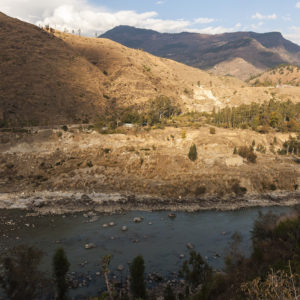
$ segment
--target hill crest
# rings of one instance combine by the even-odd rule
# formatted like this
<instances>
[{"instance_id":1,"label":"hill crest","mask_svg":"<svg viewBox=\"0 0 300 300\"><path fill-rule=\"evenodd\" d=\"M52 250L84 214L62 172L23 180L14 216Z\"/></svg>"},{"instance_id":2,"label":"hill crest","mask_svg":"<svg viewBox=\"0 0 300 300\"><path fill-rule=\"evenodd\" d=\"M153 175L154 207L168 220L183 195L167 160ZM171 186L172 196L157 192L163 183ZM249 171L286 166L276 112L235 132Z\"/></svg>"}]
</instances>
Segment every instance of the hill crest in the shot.
<instances>
[{"instance_id":1,"label":"hill crest","mask_svg":"<svg viewBox=\"0 0 300 300\"><path fill-rule=\"evenodd\" d=\"M271 68L283 63L296 64L300 65L300 46L285 39L280 32L259 33L251 32L238 32L213 35L186 32L178 33L161 33L151 30L138 28L127 26L118 26L100 36L101 37L108 38L132 48L141 48L148 52L161 57L169 58L188 65L203 69L211 69L216 65L223 62L229 62L238 57L243 59L248 63L259 69L264 70ZM234 75L241 78L238 73Z\"/></svg>"}]
</instances>

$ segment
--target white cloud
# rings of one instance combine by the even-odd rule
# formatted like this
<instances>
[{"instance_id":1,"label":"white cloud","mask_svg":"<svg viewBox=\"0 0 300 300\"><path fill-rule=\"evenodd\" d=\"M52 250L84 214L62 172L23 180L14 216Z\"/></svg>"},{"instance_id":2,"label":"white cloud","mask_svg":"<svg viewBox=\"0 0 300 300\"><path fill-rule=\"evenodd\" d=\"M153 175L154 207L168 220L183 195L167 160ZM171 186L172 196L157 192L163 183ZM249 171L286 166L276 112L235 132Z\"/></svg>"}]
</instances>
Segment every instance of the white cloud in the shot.
<instances>
[{"instance_id":1,"label":"white cloud","mask_svg":"<svg viewBox=\"0 0 300 300\"><path fill-rule=\"evenodd\" d=\"M264 25L264 22L260 21L259 23L255 24L251 24L251 30L257 30Z\"/></svg>"},{"instance_id":2,"label":"white cloud","mask_svg":"<svg viewBox=\"0 0 300 300\"><path fill-rule=\"evenodd\" d=\"M197 24L206 24L214 22L215 20L211 18L198 18L194 20L194 23Z\"/></svg>"},{"instance_id":3,"label":"white cloud","mask_svg":"<svg viewBox=\"0 0 300 300\"><path fill-rule=\"evenodd\" d=\"M297 2L296 4L296 8L300 8L300 2Z\"/></svg>"},{"instance_id":4,"label":"white cloud","mask_svg":"<svg viewBox=\"0 0 300 300\"><path fill-rule=\"evenodd\" d=\"M276 14L268 15L263 15L257 12L256 14L252 16L252 19L267 20L273 20L277 19L277 15Z\"/></svg>"},{"instance_id":5,"label":"white cloud","mask_svg":"<svg viewBox=\"0 0 300 300\"><path fill-rule=\"evenodd\" d=\"M300 45L300 27L296 26L293 26L289 28L289 32L286 34L284 34L285 37L290 40L299 45Z\"/></svg>"},{"instance_id":6,"label":"white cloud","mask_svg":"<svg viewBox=\"0 0 300 300\"><path fill-rule=\"evenodd\" d=\"M151 29L162 32L179 32L184 31L187 27L191 25L191 22L183 19L175 20L165 20L158 18L158 14L153 11L142 13L138 13L133 10L112 12L103 7L96 6L92 6L85 0L64 0L63 5L61 0L42 1L38 0L1 0L0 6L0 10L7 14L38 25L45 25L47 24L60 30L68 29L69 31L73 30L81 29L82 34L89 35L93 35L97 32L104 32L118 25L126 25Z\"/></svg>"},{"instance_id":7,"label":"white cloud","mask_svg":"<svg viewBox=\"0 0 300 300\"><path fill-rule=\"evenodd\" d=\"M185 31L189 32L193 32L205 34L220 34L228 32L234 32L240 30L242 24L238 23L233 27L229 27L217 26L215 27L211 26L200 29L198 28L190 28Z\"/></svg>"},{"instance_id":8,"label":"white cloud","mask_svg":"<svg viewBox=\"0 0 300 300\"><path fill-rule=\"evenodd\" d=\"M158 5L166 4L164 3L167 1L160 0L155 3Z\"/></svg>"}]
</instances>

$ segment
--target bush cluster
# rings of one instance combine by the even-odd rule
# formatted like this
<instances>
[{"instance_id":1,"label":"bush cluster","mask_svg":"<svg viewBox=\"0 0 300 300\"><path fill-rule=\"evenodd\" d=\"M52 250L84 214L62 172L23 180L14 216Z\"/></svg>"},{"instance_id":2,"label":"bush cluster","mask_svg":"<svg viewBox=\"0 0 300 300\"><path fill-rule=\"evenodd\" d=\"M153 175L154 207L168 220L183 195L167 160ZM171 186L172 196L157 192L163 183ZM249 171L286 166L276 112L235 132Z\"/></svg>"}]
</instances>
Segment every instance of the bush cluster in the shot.
<instances>
[{"instance_id":1,"label":"bush cluster","mask_svg":"<svg viewBox=\"0 0 300 300\"><path fill-rule=\"evenodd\" d=\"M257 156L254 152L252 147L243 146L239 148L237 152L240 156L247 159L247 161L251 162L252 163L256 163L256 160Z\"/></svg>"}]
</instances>

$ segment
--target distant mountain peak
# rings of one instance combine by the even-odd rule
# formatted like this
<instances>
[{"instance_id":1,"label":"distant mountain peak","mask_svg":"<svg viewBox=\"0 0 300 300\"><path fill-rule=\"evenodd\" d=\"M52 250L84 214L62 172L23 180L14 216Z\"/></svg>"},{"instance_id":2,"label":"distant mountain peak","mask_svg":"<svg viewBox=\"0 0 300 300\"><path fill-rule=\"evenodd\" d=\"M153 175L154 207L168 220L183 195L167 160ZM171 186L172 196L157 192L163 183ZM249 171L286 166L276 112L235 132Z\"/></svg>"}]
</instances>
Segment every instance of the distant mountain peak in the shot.
<instances>
[{"instance_id":1,"label":"distant mountain peak","mask_svg":"<svg viewBox=\"0 0 300 300\"><path fill-rule=\"evenodd\" d=\"M300 65L300 46L284 38L280 32L257 33L252 31L246 32L234 32L214 35L186 32L169 34L147 29L143 29L127 26L118 26L105 33L101 37L110 39L132 48L141 48L148 52L158 56L172 59L186 64L195 67L203 69L209 69L220 63L232 60L238 56L259 70L265 70L276 66L285 63Z\"/></svg>"}]
</instances>

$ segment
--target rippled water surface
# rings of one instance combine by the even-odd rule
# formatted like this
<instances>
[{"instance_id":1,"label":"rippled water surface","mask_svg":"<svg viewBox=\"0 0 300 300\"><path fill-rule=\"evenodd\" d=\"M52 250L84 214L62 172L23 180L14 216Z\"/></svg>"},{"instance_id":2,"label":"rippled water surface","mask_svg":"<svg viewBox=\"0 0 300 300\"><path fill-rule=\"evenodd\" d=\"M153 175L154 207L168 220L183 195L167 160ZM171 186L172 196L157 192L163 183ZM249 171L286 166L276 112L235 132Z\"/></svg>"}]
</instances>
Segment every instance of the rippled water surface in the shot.
<instances>
[{"instance_id":1,"label":"rippled water surface","mask_svg":"<svg viewBox=\"0 0 300 300\"><path fill-rule=\"evenodd\" d=\"M107 254L112 254L111 270L117 273L116 268L120 263L125 266L122 276L126 275L128 263L137 255L144 255L147 273L155 271L165 275L177 272L182 262L180 254L188 255L187 243L192 243L199 252L207 259L211 266L217 269L222 268L231 235L237 231L243 236L242 248L247 255L251 250L251 241L250 234L254 221L258 215L259 211L266 212L270 210L277 214L289 212L290 208L280 207L273 208L262 208L244 209L237 211L222 212L218 211L208 211L192 213L177 212L174 220L168 217L168 212L129 212L125 214L107 215L98 214L98 220L95 221L80 214L61 216L26 217L24 212L17 211L1 211L1 250L20 244L33 245L44 251L43 269L51 271L51 258L56 248L63 246L71 263L70 271L74 272L91 274L93 278L88 288L82 288L72 292L72 294L87 294L94 295L102 284L102 279L94 274L100 270L101 257ZM88 243L94 243L96 248L86 250L83 246ZM142 217L143 221L139 223L133 223L133 217ZM101 225L113 222L116 225L105 228ZM127 226L128 230L123 233L122 226Z\"/></svg>"}]
</instances>

